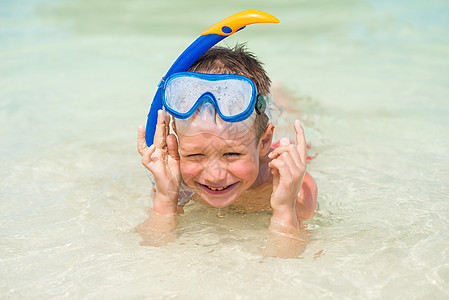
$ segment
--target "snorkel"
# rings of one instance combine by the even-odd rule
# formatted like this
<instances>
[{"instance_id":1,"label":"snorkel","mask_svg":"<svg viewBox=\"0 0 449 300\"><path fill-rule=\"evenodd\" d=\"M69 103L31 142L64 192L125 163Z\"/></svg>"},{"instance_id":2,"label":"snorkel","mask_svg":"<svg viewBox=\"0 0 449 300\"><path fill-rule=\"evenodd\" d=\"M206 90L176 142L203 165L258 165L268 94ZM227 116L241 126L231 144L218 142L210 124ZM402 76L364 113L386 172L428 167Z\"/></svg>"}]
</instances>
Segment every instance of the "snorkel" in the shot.
<instances>
[{"instance_id":1,"label":"snorkel","mask_svg":"<svg viewBox=\"0 0 449 300\"><path fill-rule=\"evenodd\" d=\"M206 30L186 49L185 49L169 69L159 84L150 109L147 120L145 138L148 146L152 145L154 140L154 134L156 129L158 110L162 109L162 91L165 79L175 73L187 71L198 58L208 50L225 38L246 27L247 25L259 23L279 23L278 19L267 13L255 10L247 10L235 14L217 23Z\"/></svg>"}]
</instances>

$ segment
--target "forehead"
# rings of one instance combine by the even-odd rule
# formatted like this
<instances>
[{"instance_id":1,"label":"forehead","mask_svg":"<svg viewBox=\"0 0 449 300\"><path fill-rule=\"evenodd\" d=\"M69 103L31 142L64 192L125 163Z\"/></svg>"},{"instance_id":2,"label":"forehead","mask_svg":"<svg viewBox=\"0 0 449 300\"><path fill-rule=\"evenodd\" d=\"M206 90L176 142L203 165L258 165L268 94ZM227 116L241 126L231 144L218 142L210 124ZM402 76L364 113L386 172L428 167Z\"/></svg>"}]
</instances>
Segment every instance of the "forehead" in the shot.
<instances>
[{"instance_id":1,"label":"forehead","mask_svg":"<svg viewBox=\"0 0 449 300\"><path fill-rule=\"evenodd\" d=\"M256 146L255 135L250 131L245 134L245 135L231 139L227 139L208 133L204 133L192 136L187 136L179 135L178 138L179 143L179 147L181 151L188 151L209 149L214 150L224 149L249 148L252 146Z\"/></svg>"}]
</instances>

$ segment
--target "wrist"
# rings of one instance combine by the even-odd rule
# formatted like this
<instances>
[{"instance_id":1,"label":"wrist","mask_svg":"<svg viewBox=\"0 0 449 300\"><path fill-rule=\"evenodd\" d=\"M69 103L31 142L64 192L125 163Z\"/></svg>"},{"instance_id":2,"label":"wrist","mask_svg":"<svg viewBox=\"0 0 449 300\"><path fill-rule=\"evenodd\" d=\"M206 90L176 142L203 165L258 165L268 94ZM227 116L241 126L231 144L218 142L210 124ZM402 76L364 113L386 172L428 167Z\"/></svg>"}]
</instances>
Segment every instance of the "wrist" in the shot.
<instances>
[{"instance_id":1,"label":"wrist","mask_svg":"<svg viewBox=\"0 0 449 300\"><path fill-rule=\"evenodd\" d=\"M270 221L272 225L275 224L288 227L297 228L299 227L299 223L298 218L297 218L295 209L291 209L285 209L283 210L273 209L273 213L272 217Z\"/></svg>"},{"instance_id":2,"label":"wrist","mask_svg":"<svg viewBox=\"0 0 449 300\"><path fill-rule=\"evenodd\" d=\"M176 215L177 213L177 198L174 200L169 197L161 195L157 193L155 198L153 202L153 211L158 214L161 215Z\"/></svg>"}]
</instances>

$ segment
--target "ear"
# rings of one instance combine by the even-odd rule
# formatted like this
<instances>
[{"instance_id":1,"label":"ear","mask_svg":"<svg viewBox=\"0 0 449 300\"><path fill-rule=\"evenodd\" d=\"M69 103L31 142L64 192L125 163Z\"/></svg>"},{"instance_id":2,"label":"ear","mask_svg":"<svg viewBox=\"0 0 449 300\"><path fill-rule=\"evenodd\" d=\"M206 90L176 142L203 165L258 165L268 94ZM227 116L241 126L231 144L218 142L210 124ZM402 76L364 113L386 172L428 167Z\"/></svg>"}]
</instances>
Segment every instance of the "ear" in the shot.
<instances>
[{"instance_id":1,"label":"ear","mask_svg":"<svg viewBox=\"0 0 449 300\"><path fill-rule=\"evenodd\" d=\"M260 142L259 146L260 144L259 156L265 156L268 152L269 151L272 144L273 135L274 133L274 125L271 123L269 123L266 130L265 131L261 138Z\"/></svg>"}]
</instances>

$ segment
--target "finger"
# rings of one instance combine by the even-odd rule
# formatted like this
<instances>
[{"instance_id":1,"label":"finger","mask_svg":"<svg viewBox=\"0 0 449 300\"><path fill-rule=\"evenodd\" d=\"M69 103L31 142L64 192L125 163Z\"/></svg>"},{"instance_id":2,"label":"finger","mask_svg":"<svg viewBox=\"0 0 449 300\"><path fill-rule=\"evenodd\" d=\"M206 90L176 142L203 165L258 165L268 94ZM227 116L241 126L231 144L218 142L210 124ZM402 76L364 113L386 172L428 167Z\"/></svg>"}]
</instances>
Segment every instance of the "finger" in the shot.
<instances>
[{"instance_id":1,"label":"finger","mask_svg":"<svg viewBox=\"0 0 449 300\"><path fill-rule=\"evenodd\" d=\"M296 133L297 147L299 154L301 158L301 161L304 165L306 161L306 142L304 132L304 130L299 120L296 120L294 124L294 126Z\"/></svg>"},{"instance_id":2,"label":"finger","mask_svg":"<svg viewBox=\"0 0 449 300\"><path fill-rule=\"evenodd\" d=\"M285 182L288 185L294 182L293 177L288 167L286 162L280 159L275 159L277 160L272 160L269 164L270 167L275 169L279 172L280 176L280 180Z\"/></svg>"},{"instance_id":3,"label":"finger","mask_svg":"<svg viewBox=\"0 0 449 300\"><path fill-rule=\"evenodd\" d=\"M173 134L171 134L167 136L167 145L168 155L172 157L174 159L178 161L180 160L180 157L178 149L178 143L175 135Z\"/></svg>"},{"instance_id":4,"label":"finger","mask_svg":"<svg viewBox=\"0 0 449 300\"><path fill-rule=\"evenodd\" d=\"M163 116L163 112L164 111L160 110L158 112L158 116L155 134L154 137L154 144L157 148L162 149L166 147L166 124Z\"/></svg>"},{"instance_id":5,"label":"finger","mask_svg":"<svg viewBox=\"0 0 449 300\"><path fill-rule=\"evenodd\" d=\"M284 153L289 153L298 167L303 164L303 163L300 156L296 146L292 144L287 145L289 146L280 146L272 151L269 155L269 158L274 159L278 158L278 157Z\"/></svg>"},{"instance_id":6,"label":"finger","mask_svg":"<svg viewBox=\"0 0 449 300\"><path fill-rule=\"evenodd\" d=\"M290 172L291 178L294 182L302 181L305 171L305 166L304 164L295 162L291 155L287 152L280 155L279 159L285 162L286 165Z\"/></svg>"},{"instance_id":7,"label":"finger","mask_svg":"<svg viewBox=\"0 0 449 300\"><path fill-rule=\"evenodd\" d=\"M287 154L282 154L281 159L277 159L270 162L270 166L277 169L279 173L279 179L278 184L284 189L286 189L286 192L292 193L296 195L298 193L301 186L303 173L295 166L294 168L290 168L292 162L288 162Z\"/></svg>"},{"instance_id":8,"label":"finger","mask_svg":"<svg viewBox=\"0 0 449 300\"><path fill-rule=\"evenodd\" d=\"M168 112L164 111L163 110L163 114L165 125L165 135L167 138L170 133L170 125L169 127L170 121L170 114Z\"/></svg>"},{"instance_id":9,"label":"finger","mask_svg":"<svg viewBox=\"0 0 449 300\"><path fill-rule=\"evenodd\" d=\"M276 176L274 177L279 176L279 172L277 168L275 167L277 166L271 165L271 163L272 162L268 163L269 168L270 166L271 172L272 174Z\"/></svg>"},{"instance_id":10,"label":"finger","mask_svg":"<svg viewBox=\"0 0 449 300\"><path fill-rule=\"evenodd\" d=\"M280 154L279 160L281 160L285 162L286 166L288 169L291 177L290 177L293 182L298 182L298 180L302 179L304 173L304 169L303 164L299 165L295 162L290 154L286 152L281 155Z\"/></svg>"},{"instance_id":11,"label":"finger","mask_svg":"<svg viewBox=\"0 0 449 300\"><path fill-rule=\"evenodd\" d=\"M143 155L144 152L147 148L147 146L145 138L145 128L143 125L139 125L138 129L137 146L137 147L139 154Z\"/></svg>"},{"instance_id":12,"label":"finger","mask_svg":"<svg viewBox=\"0 0 449 300\"><path fill-rule=\"evenodd\" d=\"M269 158L274 159L276 158L283 153L287 152L291 154L290 155L296 159L296 156L299 160L300 159L298 150L296 146L291 144L287 146L280 146L273 150L273 152L272 150L268 156Z\"/></svg>"},{"instance_id":13,"label":"finger","mask_svg":"<svg viewBox=\"0 0 449 300\"><path fill-rule=\"evenodd\" d=\"M298 171L298 166L297 164L292 157L289 152L284 152L284 153L280 155L278 159L279 159L285 162L286 163L286 167L292 172L290 173L294 173Z\"/></svg>"},{"instance_id":14,"label":"finger","mask_svg":"<svg viewBox=\"0 0 449 300\"><path fill-rule=\"evenodd\" d=\"M142 158L142 164L148 168L149 163L151 162L151 158L156 148L154 145L152 145L146 149L143 153Z\"/></svg>"}]
</instances>

